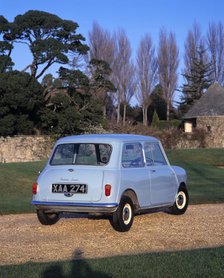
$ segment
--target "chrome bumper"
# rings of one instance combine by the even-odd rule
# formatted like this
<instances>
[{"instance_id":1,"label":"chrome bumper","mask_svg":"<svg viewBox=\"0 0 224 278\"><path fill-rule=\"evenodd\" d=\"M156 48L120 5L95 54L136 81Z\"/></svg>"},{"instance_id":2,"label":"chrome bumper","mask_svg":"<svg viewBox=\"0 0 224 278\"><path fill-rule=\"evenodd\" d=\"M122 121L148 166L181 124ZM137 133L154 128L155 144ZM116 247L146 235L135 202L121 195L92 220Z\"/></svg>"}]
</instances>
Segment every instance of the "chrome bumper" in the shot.
<instances>
[{"instance_id":1,"label":"chrome bumper","mask_svg":"<svg viewBox=\"0 0 224 278\"><path fill-rule=\"evenodd\" d=\"M112 213L116 211L118 207L118 204L114 203L115 204L93 204L73 203L68 203L52 202L48 202L32 201L32 203L36 208L37 209L41 209L46 211L47 212L66 212L85 213Z\"/></svg>"}]
</instances>

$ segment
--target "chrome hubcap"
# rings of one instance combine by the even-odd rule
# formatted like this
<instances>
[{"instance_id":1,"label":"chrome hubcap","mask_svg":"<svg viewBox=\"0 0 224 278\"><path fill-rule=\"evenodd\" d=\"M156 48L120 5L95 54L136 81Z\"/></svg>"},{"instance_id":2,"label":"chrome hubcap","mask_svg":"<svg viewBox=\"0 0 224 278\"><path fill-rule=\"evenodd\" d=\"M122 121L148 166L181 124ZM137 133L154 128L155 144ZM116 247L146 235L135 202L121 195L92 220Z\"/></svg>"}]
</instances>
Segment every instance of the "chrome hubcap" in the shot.
<instances>
[{"instance_id":1,"label":"chrome hubcap","mask_svg":"<svg viewBox=\"0 0 224 278\"><path fill-rule=\"evenodd\" d=\"M183 191L179 191L181 192L178 192L176 199L176 204L178 209L183 209L185 207L186 203L186 196L184 192Z\"/></svg>"},{"instance_id":2,"label":"chrome hubcap","mask_svg":"<svg viewBox=\"0 0 224 278\"><path fill-rule=\"evenodd\" d=\"M132 215L132 210L130 204L125 204L124 208L123 209L123 213L122 217L123 215L123 220L126 225L128 225L130 223Z\"/></svg>"}]
</instances>

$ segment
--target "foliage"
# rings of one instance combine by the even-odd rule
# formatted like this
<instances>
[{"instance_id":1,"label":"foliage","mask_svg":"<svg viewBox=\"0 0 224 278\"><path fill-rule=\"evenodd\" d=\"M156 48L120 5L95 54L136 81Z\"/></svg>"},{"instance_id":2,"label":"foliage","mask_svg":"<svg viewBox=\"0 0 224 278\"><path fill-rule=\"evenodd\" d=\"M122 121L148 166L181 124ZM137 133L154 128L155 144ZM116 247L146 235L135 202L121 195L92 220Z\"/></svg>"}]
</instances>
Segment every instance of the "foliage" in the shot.
<instances>
[{"instance_id":1,"label":"foliage","mask_svg":"<svg viewBox=\"0 0 224 278\"><path fill-rule=\"evenodd\" d=\"M0 135L3 136L21 134L34 134L34 129L39 128L40 122L40 111L44 103L44 99L42 93L42 88L40 84L33 78L30 79L30 75L26 73L21 73L17 71L13 71L0 74Z\"/></svg>"},{"instance_id":2,"label":"foliage","mask_svg":"<svg viewBox=\"0 0 224 278\"><path fill-rule=\"evenodd\" d=\"M215 79L223 84L223 57L224 41L223 36L224 30L221 22L209 24L206 40L201 31L197 22L189 32L185 43L185 52L184 59L185 67L183 75L186 80L181 89L183 94L179 108L178 117L172 105L173 96L177 81L177 69L179 62L179 53L174 33L161 29L159 38L158 57L155 57L155 49L149 33L144 36L139 45L135 66L131 59L131 46L125 31L121 29L113 34L105 30L95 22L89 36L90 49L85 43L85 38L77 32L79 25L71 20L65 20L56 15L44 11L30 10L21 15L17 15L13 22L9 22L4 16L0 15L0 74L11 72L14 65L11 55L16 44L22 44L28 46L27 50L31 52L32 60L22 72L30 70L30 76L37 79L43 76L46 71L54 64L71 65L72 70L60 71L60 78L56 78L49 74L44 77L42 81L44 102L40 105L37 103L33 116L26 112L19 112L18 120L13 113L0 112L1 118L0 134L9 135L22 133L27 134L32 133L34 128L42 128L44 133L55 133L59 134L85 132L89 125L98 125L102 120L102 112L105 119L114 120L117 112L117 124L123 117L123 126L128 122L136 123L142 121L145 125L150 124L155 110L160 120L180 118L203 93ZM139 102L135 107L130 107L130 100L134 94ZM160 122L158 129L174 126ZM136 95L137 86L142 89ZM85 75L83 71L84 67L89 74ZM6 107L11 106L1 99ZM35 94L31 85L27 85L30 89ZM85 65L79 63L81 58ZM69 60L75 61L72 65ZM156 85L158 78L160 83Z\"/></svg>"},{"instance_id":3,"label":"foliage","mask_svg":"<svg viewBox=\"0 0 224 278\"><path fill-rule=\"evenodd\" d=\"M84 129L84 134L107 134L108 132L109 131L105 129L103 125L100 124L96 126L94 126L90 124L91 125L86 126L85 131Z\"/></svg>"},{"instance_id":4,"label":"foliage","mask_svg":"<svg viewBox=\"0 0 224 278\"><path fill-rule=\"evenodd\" d=\"M91 73L91 81L90 79L91 84L91 88L94 92L98 93L98 91L103 91L103 95L104 94L108 92L112 92L116 90L115 86L114 85L109 79L109 77L112 71L108 63L102 60L92 59L89 64L89 68Z\"/></svg>"},{"instance_id":5,"label":"foliage","mask_svg":"<svg viewBox=\"0 0 224 278\"><path fill-rule=\"evenodd\" d=\"M42 127L43 131L57 134L62 135L72 134L83 133L89 125L96 125L102 122L102 114L100 104L93 95L90 91L89 80L87 76L78 70L71 70L61 67L59 71L59 75L61 82L57 83L62 85L56 89L49 99L48 104L41 117L42 123Z\"/></svg>"},{"instance_id":6,"label":"foliage","mask_svg":"<svg viewBox=\"0 0 224 278\"><path fill-rule=\"evenodd\" d=\"M69 62L68 55L72 53L81 54L87 54L88 46L82 43L85 39L81 34L77 34L76 31L78 24L69 20L64 20L57 16L46 12L34 10L30 10L24 14L16 16L14 21L11 25L11 29L4 36L11 42L23 43L27 44L32 54L33 58L31 63L25 70L30 67L31 71L31 76L37 79L42 76L49 67L55 63L66 64ZM38 73L39 66L43 66L39 72Z\"/></svg>"},{"instance_id":7,"label":"foliage","mask_svg":"<svg viewBox=\"0 0 224 278\"><path fill-rule=\"evenodd\" d=\"M2 73L9 70L12 70L12 66L14 65L10 56L13 48L13 45L7 39L5 36L10 29L10 25L8 21L2 16L0 16L0 38L3 40L0 40L0 73Z\"/></svg>"},{"instance_id":8,"label":"foliage","mask_svg":"<svg viewBox=\"0 0 224 278\"><path fill-rule=\"evenodd\" d=\"M101 102L97 101L91 90L88 77L81 70L69 70L61 67L59 78L55 78L50 74L46 75L42 81L42 87L37 81L51 65L55 63L62 64L69 64L69 56L78 57L87 53L89 47L83 43L85 39L82 35L77 33L78 24L72 21L62 19L56 15L41 11L31 10L24 14L16 16L13 22L9 23L3 16L0 16L0 71L1 75L0 94L0 135L30 134L34 132L34 129L41 129L45 133L59 134L72 134L84 132L89 125L100 123L102 114L99 107ZM33 60L22 72L31 69L30 75L25 73L13 72L11 70L13 64L10 57L14 42L26 44L31 52ZM103 70L106 75L110 73L109 67L102 61L97 64L96 60L90 64L95 69L94 84L91 84L93 92L95 88L107 90L114 89L113 84L105 78L100 80Z\"/></svg>"},{"instance_id":9,"label":"foliage","mask_svg":"<svg viewBox=\"0 0 224 278\"><path fill-rule=\"evenodd\" d=\"M151 124L152 127L155 128L159 125L159 121L160 121L157 113L155 109L154 111Z\"/></svg>"},{"instance_id":10,"label":"foliage","mask_svg":"<svg viewBox=\"0 0 224 278\"><path fill-rule=\"evenodd\" d=\"M156 111L160 120L166 120L166 110L167 112L166 102L163 96L162 88L160 84L157 84L154 89L151 96L151 103L148 109L148 118L150 123L152 120L153 114L156 109ZM172 109L171 110L172 112Z\"/></svg>"},{"instance_id":11,"label":"foliage","mask_svg":"<svg viewBox=\"0 0 224 278\"><path fill-rule=\"evenodd\" d=\"M155 109L157 113L160 120L166 120L166 103L164 99L162 94L162 90L161 85L157 84L154 89L150 97L151 99L151 103L148 108L148 120L150 124L152 121L153 116ZM142 122L143 118L143 112L141 107L137 105L133 106L127 105L127 120L132 123L135 124ZM170 115L173 119L175 117L175 113L172 108L170 112L172 114ZM123 112L123 104L121 104L121 115Z\"/></svg>"},{"instance_id":12,"label":"foliage","mask_svg":"<svg viewBox=\"0 0 224 278\"><path fill-rule=\"evenodd\" d=\"M206 63L205 58L205 51L201 45L198 51L198 57L193 58L192 62L193 60L192 66L189 73L186 73L182 75L186 78L186 82L183 86L182 89L183 96L182 97L182 101L179 108L182 113L186 113L189 109L195 102L195 101L199 99L208 87L211 85L212 81L210 77L212 69L211 67L211 63Z\"/></svg>"},{"instance_id":13,"label":"foliage","mask_svg":"<svg viewBox=\"0 0 224 278\"><path fill-rule=\"evenodd\" d=\"M160 120L158 123L157 128L160 130L172 129L173 132L175 130L178 135L178 140L180 136L179 137L180 132L181 131L177 130L180 126L181 124L181 120L175 119L168 121L164 120ZM171 147L173 145L172 143Z\"/></svg>"},{"instance_id":14,"label":"foliage","mask_svg":"<svg viewBox=\"0 0 224 278\"><path fill-rule=\"evenodd\" d=\"M142 110L140 106L136 105L137 106L131 106L129 103L126 107L126 120L128 124L132 123L133 124L137 124L138 122L142 122ZM121 103L120 108L120 115L122 116L124 112L124 105L125 104Z\"/></svg>"},{"instance_id":15,"label":"foliage","mask_svg":"<svg viewBox=\"0 0 224 278\"><path fill-rule=\"evenodd\" d=\"M112 71L109 65L106 61L94 59L91 59L89 63L90 77L90 82L89 86L92 93L102 104L103 108L103 114L105 119L108 113L109 114L110 105L111 101L111 98L109 93L113 93L117 90L116 89L114 85L110 80L110 76Z\"/></svg>"}]
</instances>

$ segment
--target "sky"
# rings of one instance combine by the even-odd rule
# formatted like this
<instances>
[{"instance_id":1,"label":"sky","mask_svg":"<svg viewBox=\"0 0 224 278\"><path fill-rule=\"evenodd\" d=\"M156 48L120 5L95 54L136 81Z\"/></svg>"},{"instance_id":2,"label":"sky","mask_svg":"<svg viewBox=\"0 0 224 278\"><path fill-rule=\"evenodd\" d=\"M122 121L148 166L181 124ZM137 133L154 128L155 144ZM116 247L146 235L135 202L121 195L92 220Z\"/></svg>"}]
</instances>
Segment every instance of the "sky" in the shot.
<instances>
[{"instance_id":1,"label":"sky","mask_svg":"<svg viewBox=\"0 0 224 278\"><path fill-rule=\"evenodd\" d=\"M200 24L202 32L206 34L209 22L216 22L221 21L224 25L224 0L34 0L0 0L0 15L2 15L9 21L13 21L15 16L22 14L29 10L40 10L55 14L64 19L73 20L79 24L78 32L82 34L88 41L88 33L92 28L93 21L98 22L105 30L113 31L119 28L123 28L126 32L130 40L133 51L133 58L135 58L137 48L142 37L147 33L151 35L156 47L158 44L159 30L164 27L167 31L171 31L175 33L180 55L180 65L178 71L180 75L183 65L184 43L188 30L191 28L193 23L196 22ZM21 70L27 66L31 60L31 58L24 47L16 45L12 58L15 63L16 69ZM54 74L58 67L57 66L48 70ZM179 77L179 86L181 81Z\"/></svg>"}]
</instances>

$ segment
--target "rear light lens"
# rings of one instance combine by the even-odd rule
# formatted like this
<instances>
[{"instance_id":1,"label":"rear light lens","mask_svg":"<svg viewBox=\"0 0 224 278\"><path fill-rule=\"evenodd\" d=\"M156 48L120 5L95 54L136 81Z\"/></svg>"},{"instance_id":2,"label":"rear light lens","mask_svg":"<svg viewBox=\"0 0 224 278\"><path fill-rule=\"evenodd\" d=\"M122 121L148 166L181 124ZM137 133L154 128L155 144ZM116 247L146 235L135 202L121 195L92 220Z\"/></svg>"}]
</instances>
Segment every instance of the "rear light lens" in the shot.
<instances>
[{"instance_id":1,"label":"rear light lens","mask_svg":"<svg viewBox=\"0 0 224 278\"><path fill-rule=\"evenodd\" d=\"M37 194L37 192L38 184L36 182L32 184L32 192L33 194Z\"/></svg>"},{"instance_id":2,"label":"rear light lens","mask_svg":"<svg viewBox=\"0 0 224 278\"><path fill-rule=\"evenodd\" d=\"M110 184L106 184L105 187L105 196L107 196L107 197L111 195L111 185Z\"/></svg>"}]
</instances>

